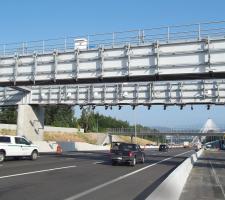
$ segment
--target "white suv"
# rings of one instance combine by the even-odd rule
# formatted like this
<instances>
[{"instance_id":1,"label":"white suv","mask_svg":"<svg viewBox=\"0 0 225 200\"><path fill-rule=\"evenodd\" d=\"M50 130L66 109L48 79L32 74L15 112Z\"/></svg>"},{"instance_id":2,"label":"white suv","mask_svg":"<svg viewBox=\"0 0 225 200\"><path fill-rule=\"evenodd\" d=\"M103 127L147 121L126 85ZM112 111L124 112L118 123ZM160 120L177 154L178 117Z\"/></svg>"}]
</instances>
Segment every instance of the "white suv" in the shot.
<instances>
[{"instance_id":1,"label":"white suv","mask_svg":"<svg viewBox=\"0 0 225 200\"><path fill-rule=\"evenodd\" d=\"M19 136L12 136L4 135L0 135L0 162L3 162L6 157L28 157L32 160L36 160L38 156L38 147L35 145L34 145L23 137Z\"/></svg>"}]
</instances>

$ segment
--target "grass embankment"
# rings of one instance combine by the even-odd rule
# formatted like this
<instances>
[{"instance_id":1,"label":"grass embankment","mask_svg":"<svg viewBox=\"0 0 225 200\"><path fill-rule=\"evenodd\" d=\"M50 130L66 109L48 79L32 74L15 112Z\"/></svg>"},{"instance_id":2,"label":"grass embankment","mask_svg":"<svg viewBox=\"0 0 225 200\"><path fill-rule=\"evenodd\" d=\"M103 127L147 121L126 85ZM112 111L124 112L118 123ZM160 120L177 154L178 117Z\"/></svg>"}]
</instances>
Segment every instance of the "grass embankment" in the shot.
<instances>
[{"instance_id":1,"label":"grass embankment","mask_svg":"<svg viewBox=\"0 0 225 200\"><path fill-rule=\"evenodd\" d=\"M44 140L47 141L61 141L80 142L84 142L92 144L96 144L97 142L98 137L97 134L93 133L72 133L54 132L45 132L44 135ZM139 145L154 144L156 143L152 141L140 138L137 137L137 142ZM16 135L16 131L15 130L1 129L0 130L0 134L3 135ZM131 140L129 136L117 136L120 142L131 142ZM135 136L133 139L134 143L136 140Z\"/></svg>"},{"instance_id":2,"label":"grass embankment","mask_svg":"<svg viewBox=\"0 0 225 200\"><path fill-rule=\"evenodd\" d=\"M134 137L133 140L135 143L137 140L137 144L142 145L151 144L155 144L155 142L148 140L137 137L138 138ZM131 138L128 136L119 136L120 139L124 142L129 142L127 143L131 142Z\"/></svg>"},{"instance_id":3,"label":"grass embankment","mask_svg":"<svg viewBox=\"0 0 225 200\"><path fill-rule=\"evenodd\" d=\"M49 141L62 141L79 142L86 142L92 144L96 144L97 140L97 138L94 134L84 133L65 133L59 132L55 133L51 132L45 132L44 135L44 140Z\"/></svg>"},{"instance_id":4,"label":"grass embankment","mask_svg":"<svg viewBox=\"0 0 225 200\"><path fill-rule=\"evenodd\" d=\"M4 129L0 129L0 134L3 135L11 135L15 136L16 135L16 131L14 130Z\"/></svg>"}]
</instances>

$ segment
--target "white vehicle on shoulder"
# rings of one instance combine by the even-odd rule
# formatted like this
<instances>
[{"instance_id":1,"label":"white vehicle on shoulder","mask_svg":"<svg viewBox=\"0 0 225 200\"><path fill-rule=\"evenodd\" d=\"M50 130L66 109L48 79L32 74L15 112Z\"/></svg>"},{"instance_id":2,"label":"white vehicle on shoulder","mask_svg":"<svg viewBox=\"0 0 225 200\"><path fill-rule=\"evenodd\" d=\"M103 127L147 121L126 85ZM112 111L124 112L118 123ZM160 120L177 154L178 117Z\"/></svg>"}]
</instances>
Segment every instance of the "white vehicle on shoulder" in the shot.
<instances>
[{"instance_id":1,"label":"white vehicle on shoulder","mask_svg":"<svg viewBox=\"0 0 225 200\"><path fill-rule=\"evenodd\" d=\"M2 162L8 157L28 157L32 160L36 160L38 156L38 147L35 145L34 145L26 139L24 137L18 136L0 135L0 162Z\"/></svg>"}]
</instances>

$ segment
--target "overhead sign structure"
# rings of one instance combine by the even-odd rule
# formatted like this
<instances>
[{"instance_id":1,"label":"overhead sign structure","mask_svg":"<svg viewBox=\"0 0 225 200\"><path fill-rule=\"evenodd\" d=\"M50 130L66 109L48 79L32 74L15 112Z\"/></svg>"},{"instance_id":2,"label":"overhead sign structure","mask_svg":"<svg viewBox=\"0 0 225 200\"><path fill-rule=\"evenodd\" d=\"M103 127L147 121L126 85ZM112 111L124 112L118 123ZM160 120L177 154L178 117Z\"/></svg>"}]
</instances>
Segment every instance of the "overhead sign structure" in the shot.
<instances>
[{"instance_id":1,"label":"overhead sign structure","mask_svg":"<svg viewBox=\"0 0 225 200\"><path fill-rule=\"evenodd\" d=\"M41 105L60 104L77 105L88 106L86 105L101 106L128 105L144 105L148 106L155 105L177 105L184 106L187 104L210 104L225 105L225 80L218 80L203 80L199 81L195 80L189 81L155 82L143 82L135 83L137 82L121 83L90 84L76 85L59 85L37 86L33 86L27 87L22 90L14 89L13 87L9 88L6 87L0 91L0 105L7 105L26 104Z\"/></svg>"},{"instance_id":2,"label":"overhead sign structure","mask_svg":"<svg viewBox=\"0 0 225 200\"><path fill-rule=\"evenodd\" d=\"M113 82L138 82L147 81L197 79L225 78L225 33L224 28L219 26L225 22L209 23L194 25L164 27L156 29L148 29L141 31L131 31L108 34L98 34L98 40L92 41L90 37L73 39L72 45L65 40L65 44L60 46L54 45L47 46L43 40L43 52L37 44L30 43L23 44L22 50L15 49L13 54L7 53L7 45L2 47L4 50L0 60L0 86L40 85L86 83ZM110 39L104 38L110 35ZM203 28L207 25L207 29Z\"/></svg>"},{"instance_id":3,"label":"overhead sign structure","mask_svg":"<svg viewBox=\"0 0 225 200\"><path fill-rule=\"evenodd\" d=\"M0 45L0 106L18 105L17 135L27 134L26 137L30 139L36 138L43 139L44 115L44 110L43 106L61 104L85 106L92 106L93 110L97 106L105 106L106 109L116 105L120 110L123 105L130 105L134 108L139 105L143 105L149 108L153 105L164 105L164 109L170 105L179 105L181 109L187 104L207 104L208 109L210 104L225 105L225 21L219 22L210 22L199 24L191 24L179 26L174 26L119 32L47 40L18 43Z\"/></svg>"}]
</instances>

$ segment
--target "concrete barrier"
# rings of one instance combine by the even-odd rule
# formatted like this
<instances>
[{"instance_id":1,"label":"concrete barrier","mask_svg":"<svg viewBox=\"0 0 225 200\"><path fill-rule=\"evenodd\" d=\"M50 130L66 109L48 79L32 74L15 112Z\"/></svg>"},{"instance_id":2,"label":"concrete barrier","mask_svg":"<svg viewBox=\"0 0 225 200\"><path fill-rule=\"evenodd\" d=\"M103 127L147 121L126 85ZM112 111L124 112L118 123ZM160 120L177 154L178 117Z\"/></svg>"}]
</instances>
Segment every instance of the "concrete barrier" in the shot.
<instances>
[{"instance_id":1,"label":"concrete barrier","mask_svg":"<svg viewBox=\"0 0 225 200\"><path fill-rule=\"evenodd\" d=\"M62 148L63 152L70 151L92 151L105 150L109 150L110 148L109 146L95 145L83 142L58 142L58 143Z\"/></svg>"},{"instance_id":2,"label":"concrete barrier","mask_svg":"<svg viewBox=\"0 0 225 200\"><path fill-rule=\"evenodd\" d=\"M147 200L179 200L179 198L182 192L184 186L190 173L194 163L197 161L198 157L200 157L203 151L203 149L201 149L201 150L196 153L195 153L190 157L188 158L171 173L147 198Z\"/></svg>"},{"instance_id":3,"label":"concrete barrier","mask_svg":"<svg viewBox=\"0 0 225 200\"><path fill-rule=\"evenodd\" d=\"M84 129L71 128L61 127L60 127L44 126L44 132L52 132L59 133L57 132L70 133L84 133ZM17 130L17 125L15 124L1 124L0 122L0 129L11 130Z\"/></svg>"},{"instance_id":4,"label":"concrete barrier","mask_svg":"<svg viewBox=\"0 0 225 200\"><path fill-rule=\"evenodd\" d=\"M16 130L17 129L17 125L15 124L0 124L0 129L12 130Z\"/></svg>"},{"instance_id":5,"label":"concrete barrier","mask_svg":"<svg viewBox=\"0 0 225 200\"><path fill-rule=\"evenodd\" d=\"M63 152L74 151L93 151L104 150L108 150L111 148L108 146L94 145L83 142L64 142L48 141L50 142L42 141L34 141L33 144L37 145L40 153L56 153L57 148L58 144L61 146Z\"/></svg>"},{"instance_id":6,"label":"concrete barrier","mask_svg":"<svg viewBox=\"0 0 225 200\"><path fill-rule=\"evenodd\" d=\"M48 141L50 142L44 141L34 141L33 144L37 145L39 149L39 152L42 153L55 153L58 145L57 142L53 141Z\"/></svg>"}]
</instances>

